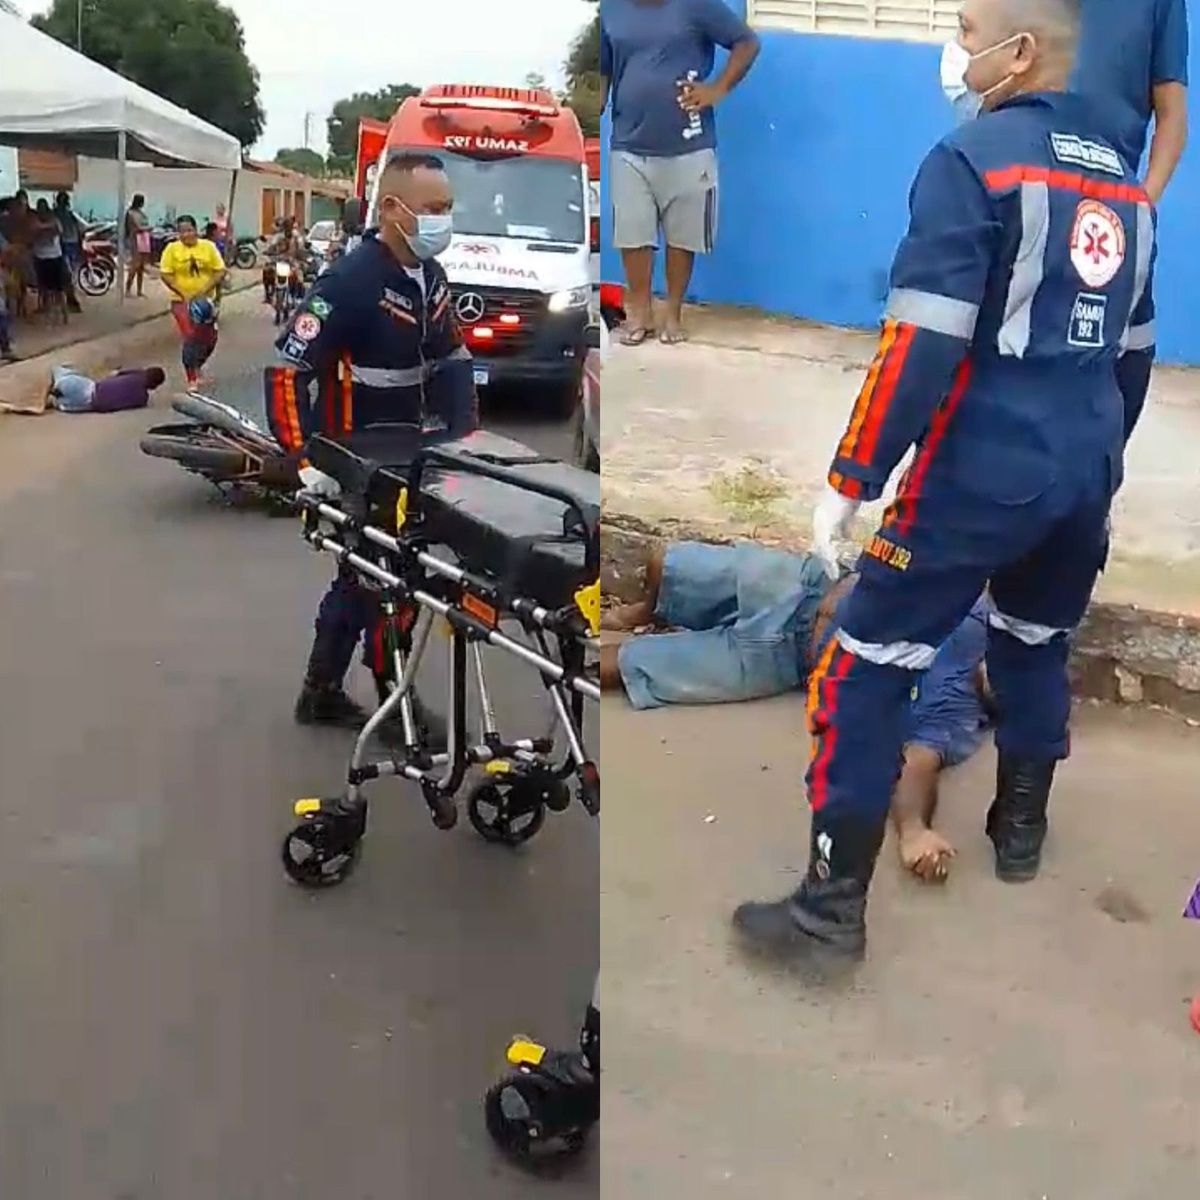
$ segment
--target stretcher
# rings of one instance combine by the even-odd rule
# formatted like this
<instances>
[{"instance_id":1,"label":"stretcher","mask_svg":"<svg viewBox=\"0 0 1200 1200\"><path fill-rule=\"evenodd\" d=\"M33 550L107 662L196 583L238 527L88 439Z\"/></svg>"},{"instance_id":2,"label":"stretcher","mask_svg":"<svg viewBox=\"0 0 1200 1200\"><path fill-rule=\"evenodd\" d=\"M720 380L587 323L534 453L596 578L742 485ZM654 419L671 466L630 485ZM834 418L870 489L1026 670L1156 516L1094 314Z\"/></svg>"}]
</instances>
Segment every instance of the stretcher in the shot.
<instances>
[{"instance_id":1,"label":"stretcher","mask_svg":"<svg viewBox=\"0 0 1200 1200\"><path fill-rule=\"evenodd\" d=\"M333 799L302 799L293 808L299 822L283 842L283 863L291 879L309 888L339 884L355 867L368 821L364 787L384 777L398 777L418 784L436 827L447 830L457 824L461 791L472 826L488 841L515 847L538 833L549 811L565 811L574 794L592 815L599 812L599 773L583 742L584 702L599 699L599 685L589 672L589 652L599 633L599 478L487 431L432 446L418 427L387 425L336 441L319 435L306 444L307 476L317 481L297 496L307 542L334 557L376 596L390 692L362 729L349 759L345 791ZM549 735L508 740L502 735L487 683L485 647L509 655L533 669L544 685L552 720ZM435 753L413 711L413 684L436 626L448 636L447 747ZM400 729L388 757L367 758L385 722Z\"/></svg>"}]
</instances>

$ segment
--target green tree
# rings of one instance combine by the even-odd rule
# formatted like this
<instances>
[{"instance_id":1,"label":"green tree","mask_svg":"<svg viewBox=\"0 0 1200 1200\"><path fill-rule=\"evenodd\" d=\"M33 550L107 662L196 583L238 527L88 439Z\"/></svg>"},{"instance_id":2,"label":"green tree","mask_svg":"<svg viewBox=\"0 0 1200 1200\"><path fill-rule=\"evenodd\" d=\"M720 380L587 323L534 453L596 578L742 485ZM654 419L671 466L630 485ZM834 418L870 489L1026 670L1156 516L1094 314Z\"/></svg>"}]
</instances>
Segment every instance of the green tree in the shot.
<instances>
[{"instance_id":1,"label":"green tree","mask_svg":"<svg viewBox=\"0 0 1200 1200\"><path fill-rule=\"evenodd\" d=\"M327 120L327 132L329 152L329 172L336 175L353 175L357 158L359 121L364 118L386 121L393 117L403 100L420 94L421 88L405 83L386 87L374 92L361 92L339 100L334 106Z\"/></svg>"},{"instance_id":2,"label":"green tree","mask_svg":"<svg viewBox=\"0 0 1200 1200\"><path fill-rule=\"evenodd\" d=\"M260 100L258 72L246 56L243 30L236 13L216 0L86 0L83 9L83 51L87 56L226 131L248 148L258 140L264 127L264 114ZM77 39L79 0L54 0L46 13L32 18L35 27L74 48Z\"/></svg>"},{"instance_id":3,"label":"green tree","mask_svg":"<svg viewBox=\"0 0 1200 1200\"><path fill-rule=\"evenodd\" d=\"M274 159L276 163L290 170L316 178L324 176L326 166L325 159L317 152L307 148L284 148L277 152Z\"/></svg>"},{"instance_id":4,"label":"green tree","mask_svg":"<svg viewBox=\"0 0 1200 1200\"><path fill-rule=\"evenodd\" d=\"M574 109L587 136L599 136L603 96L600 71L600 20L598 0L590 0L597 8L595 16L574 40L564 65L567 83L566 102Z\"/></svg>"}]
</instances>

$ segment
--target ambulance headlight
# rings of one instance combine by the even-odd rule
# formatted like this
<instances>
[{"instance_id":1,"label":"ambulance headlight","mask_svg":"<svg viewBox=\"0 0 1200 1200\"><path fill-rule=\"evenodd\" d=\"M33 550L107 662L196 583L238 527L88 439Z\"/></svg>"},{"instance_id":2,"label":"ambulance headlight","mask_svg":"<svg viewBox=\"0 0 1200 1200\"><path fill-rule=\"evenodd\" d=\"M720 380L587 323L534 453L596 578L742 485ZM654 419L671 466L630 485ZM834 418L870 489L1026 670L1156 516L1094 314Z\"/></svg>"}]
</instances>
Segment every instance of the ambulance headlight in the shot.
<instances>
[{"instance_id":1,"label":"ambulance headlight","mask_svg":"<svg viewBox=\"0 0 1200 1200\"><path fill-rule=\"evenodd\" d=\"M551 294L548 303L548 310L552 313L564 313L586 308L590 302L590 287L579 287Z\"/></svg>"}]
</instances>

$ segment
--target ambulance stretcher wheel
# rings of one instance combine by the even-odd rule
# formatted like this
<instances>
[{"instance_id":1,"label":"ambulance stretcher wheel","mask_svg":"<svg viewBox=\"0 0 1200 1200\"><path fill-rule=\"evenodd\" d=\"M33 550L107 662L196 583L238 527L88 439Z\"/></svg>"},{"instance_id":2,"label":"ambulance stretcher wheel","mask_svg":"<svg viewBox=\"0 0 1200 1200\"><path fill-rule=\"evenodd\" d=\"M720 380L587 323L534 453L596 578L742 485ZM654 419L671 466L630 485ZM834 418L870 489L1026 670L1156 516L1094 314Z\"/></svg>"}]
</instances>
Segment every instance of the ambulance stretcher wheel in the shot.
<instances>
[{"instance_id":1,"label":"ambulance stretcher wheel","mask_svg":"<svg viewBox=\"0 0 1200 1200\"><path fill-rule=\"evenodd\" d=\"M308 889L320 889L339 885L347 879L356 867L361 855L361 836L346 830L344 821L326 814L319 813L302 821L285 837L281 849L282 862L286 873L293 882Z\"/></svg>"},{"instance_id":2,"label":"ambulance stretcher wheel","mask_svg":"<svg viewBox=\"0 0 1200 1200\"><path fill-rule=\"evenodd\" d=\"M473 827L485 841L515 847L532 839L541 829L545 821L547 808L540 784L528 779L516 779L511 782L483 781L471 790L467 802L468 817Z\"/></svg>"}]
</instances>

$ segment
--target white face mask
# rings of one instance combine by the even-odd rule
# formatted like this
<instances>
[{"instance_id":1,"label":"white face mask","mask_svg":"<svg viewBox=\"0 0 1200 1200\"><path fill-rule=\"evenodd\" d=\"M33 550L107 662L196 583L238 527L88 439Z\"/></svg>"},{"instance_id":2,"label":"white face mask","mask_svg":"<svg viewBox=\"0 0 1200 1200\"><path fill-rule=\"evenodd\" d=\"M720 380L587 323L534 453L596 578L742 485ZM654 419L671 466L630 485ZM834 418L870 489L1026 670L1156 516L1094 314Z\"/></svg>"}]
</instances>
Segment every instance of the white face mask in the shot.
<instances>
[{"instance_id":1,"label":"white face mask","mask_svg":"<svg viewBox=\"0 0 1200 1200\"><path fill-rule=\"evenodd\" d=\"M973 62L1026 36L1025 34L1016 34L976 54L972 55L955 40L948 41L943 48L940 67L941 87L961 121L973 120L980 113L984 100L1011 79L1012 75L1007 75L990 88L981 93L974 92L965 81L965 74Z\"/></svg>"}]
</instances>

